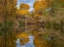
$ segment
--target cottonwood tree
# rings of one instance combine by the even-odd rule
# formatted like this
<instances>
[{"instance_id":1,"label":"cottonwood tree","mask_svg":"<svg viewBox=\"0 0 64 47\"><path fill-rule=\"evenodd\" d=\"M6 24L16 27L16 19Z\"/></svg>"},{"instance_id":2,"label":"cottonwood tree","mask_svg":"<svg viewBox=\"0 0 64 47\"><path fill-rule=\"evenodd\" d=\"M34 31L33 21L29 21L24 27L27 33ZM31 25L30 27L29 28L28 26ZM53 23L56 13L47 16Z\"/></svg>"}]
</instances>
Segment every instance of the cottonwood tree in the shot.
<instances>
[{"instance_id":1,"label":"cottonwood tree","mask_svg":"<svg viewBox=\"0 0 64 47\"><path fill-rule=\"evenodd\" d=\"M9 28L10 28L8 24L8 20L6 19L8 19L16 14L16 0L0 0L0 11L1 15L0 16L3 16L4 22L3 21L4 24L2 29L1 29L3 33L3 37L4 41L3 39L4 42L2 47L14 47L12 43L14 42L10 40L14 40L12 38L14 37L10 36L13 34L12 31L9 30ZM14 21L11 19L10 19L10 20ZM9 16L10 16L10 17L9 18ZM8 44L9 44L9 45L8 46ZM11 45L10 46L10 44L11 44Z\"/></svg>"}]
</instances>

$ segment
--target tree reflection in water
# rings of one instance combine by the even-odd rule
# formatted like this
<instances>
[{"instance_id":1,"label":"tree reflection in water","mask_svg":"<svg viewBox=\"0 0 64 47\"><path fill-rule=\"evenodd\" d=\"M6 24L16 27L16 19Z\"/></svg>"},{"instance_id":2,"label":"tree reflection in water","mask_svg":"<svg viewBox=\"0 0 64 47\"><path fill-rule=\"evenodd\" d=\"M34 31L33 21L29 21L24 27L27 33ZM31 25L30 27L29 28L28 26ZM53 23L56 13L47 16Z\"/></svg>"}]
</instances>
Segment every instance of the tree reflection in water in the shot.
<instances>
[{"instance_id":1,"label":"tree reflection in water","mask_svg":"<svg viewBox=\"0 0 64 47\"><path fill-rule=\"evenodd\" d=\"M35 47L33 43L33 41L34 37L32 35L28 35L28 34L24 32L25 33L21 33L20 38L16 40L18 41L15 43L17 43L17 47ZM22 36L23 35L25 36Z\"/></svg>"},{"instance_id":2,"label":"tree reflection in water","mask_svg":"<svg viewBox=\"0 0 64 47\"><path fill-rule=\"evenodd\" d=\"M15 40L16 42L16 35L15 30L13 33L13 30L9 30L11 31L8 31L6 35L6 40L4 34L1 35L3 36L0 36L1 40L0 38L0 47L16 47ZM5 44L6 42L6 46Z\"/></svg>"},{"instance_id":3,"label":"tree reflection in water","mask_svg":"<svg viewBox=\"0 0 64 47\"><path fill-rule=\"evenodd\" d=\"M35 28L30 28L29 30L29 28L20 34L19 33L17 37L19 38L19 42L18 40L19 44L19 46L17 43L17 47L48 47L48 45L46 44L48 44L47 40L43 39L43 32L39 30L41 29L38 28L41 28L36 26Z\"/></svg>"},{"instance_id":4,"label":"tree reflection in water","mask_svg":"<svg viewBox=\"0 0 64 47\"><path fill-rule=\"evenodd\" d=\"M11 30L11 32L12 34L10 34L10 32L9 33L8 32L6 38L8 39L6 40L7 47L55 47L57 43L58 44L57 42L59 42L59 41L63 43L61 40L57 40L58 36L56 36L55 32L52 32L53 31L45 28L42 28L38 26L35 26L35 27L34 26L33 27L31 26L31 28L28 26L28 28L27 29L25 29L25 31L22 31L22 30L16 35L16 33ZM2 39L0 39L0 41L1 42L0 45L1 47L3 47L3 45L4 43L3 43L4 41L3 40L4 40L3 36L1 36ZM16 44L15 44L15 40L16 40ZM10 35L12 35L11 37ZM14 38L17 37L17 38ZM56 38L57 37L57 38ZM17 40L16 39L17 39ZM56 43L56 44L55 43ZM60 44L60 43L59 44Z\"/></svg>"},{"instance_id":5,"label":"tree reflection in water","mask_svg":"<svg viewBox=\"0 0 64 47\"><path fill-rule=\"evenodd\" d=\"M17 47L54 47L55 45L55 39L53 38L57 38L56 37L54 32L51 31L53 30L51 30L37 26L30 26L32 27L28 26L28 28L23 32L18 34L17 37L19 39L18 43L19 41L19 46L17 43Z\"/></svg>"}]
</instances>

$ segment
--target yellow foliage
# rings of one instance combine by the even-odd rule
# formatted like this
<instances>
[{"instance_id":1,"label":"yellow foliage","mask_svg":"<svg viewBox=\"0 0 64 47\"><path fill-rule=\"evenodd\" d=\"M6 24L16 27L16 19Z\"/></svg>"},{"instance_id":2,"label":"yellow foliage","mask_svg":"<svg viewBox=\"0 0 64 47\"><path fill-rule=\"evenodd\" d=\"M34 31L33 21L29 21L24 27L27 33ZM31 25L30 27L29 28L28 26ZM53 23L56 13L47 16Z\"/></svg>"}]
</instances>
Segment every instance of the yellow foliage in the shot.
<instances>
[{"instance_id":1,"label":"yellow foliage","mask_svg":"<svg viewBox=\"0 0 64 47\"><path fill-rule=\"evenodd\" d=\"M42 8L42 2L40 1L41 2L37 1L36 1L34 5L34 9L37 10L43 9Z\"/></svg>"},{"instance_id":2,"label":"yellow foliage","mask_svg":"<svg viewBox=\"0 0 64 47\"><path fill-rule=\"evenodd\" d=\"M17 38L28 38L29 35L25 33L22 33L18 35Z\"/></svg>"},{"instance_id":3,"label":"yellow foliage","mask_svg":"<svg viewBox=\"0 0 64 47\"><path fill-rule=\"evenodd\" d=\"M34 6L35 11L39 10L44 9L47 7L47 3L46 0L41 0L43 1L35 1Z\"/></svg>"},{"instance_id":4,"label":"yellow foliage","mask_svg":"<svg viewBox=\"0 0 64 47\"><path fill-rule=\"evenodd\" d=\"M24 32L24 33L19 34L17 37L18 38L20 38L20 43L23 45L28 42L29 42L29 36L28 38L29 35L28 34Z\"/></svg>"},{"instance_id":5,"label":"yellow foliage","mask_svg":"<svg viewBox=\"0 0 64 47\"><path fill-rule=\"evenodd\" d=\"M34 17L39 17L39 14L35 14Z\"/></svg>"},{"instance_id":6,"label":"yellow foliage","mask_svg":"<svg viewBox=\"0 0 64 47\"><path fill-rule=\"evenodd\" d=\"M21 38L20 41L21 44L23 45L29 42L29 38Z\"/></svg>"},{"instance_id":7,"label":"yellow foliage","mask_svg":"<svg viewBox=\"0 0 64 47\"><path fill-rule=\"evenodd\" d=\"M39 33L35 31L34 31L33 35L37 37Z\"/></svg>"},{"instance_id":8,"label":"yellow foliage","mask_svg":"<svg viewBox=\"0 0 64 47\"><path fill-rule=\"evenodd\" d=\"M22 3L21 5L20 3L20 9L25 10L29 10L30 6L27 4Z\"/></svg>"},{"instance_id":9,"label":"yellow foliage","mask_svg":"<svg viewBox=\"0 0 64 47\"><path fill-rule=\"evenodd\" d=\"M17 10L17 14L18 13L22 15L24 15L28 14L29 11L27 10Z\"/></svg>"},{"instance_id":10,"label":"yellow foliage","mask_svg":"<svg viewBox=\"0 0 64 47\"><path fill-rule=\"evenodd\" d=\"M9 16L15 15L16 7L16 0L0 0L0 12L2 16L5 15L5 13L8 17ZM5 6L5 4L6 4L6 5ZM6 14L6 13L7 13L8 14Z\"/></svg>"},{"instance_id":11,"label":"yellow foliage","mask_svg":"<svg viewBox=\"0 0 64 47\"><path fill-rule=\"evenodd\" d=\"M37 18L41 15L38 14L34 14L34 18Z\"/></svg>"},{"instance_id":12,"label":"yellow foliage","mask_svg":"<svg viewBox=\"0 0 64 47\"><path fill-rule=\"evenodd\" d=\"M24 15L28 13L28 10L21 10L21 14Z\"/></svg>"},{"instance_id":13,"label":"yellow foliage","mask_svg":"<svg viewBox=\"0 0 64 47\"><path fill-rule=\"evenodd\" d=\"M35 37L34 41L35 47L48 47L47 42L45 40L41 39Z\"/></svg>"}]
</instances>

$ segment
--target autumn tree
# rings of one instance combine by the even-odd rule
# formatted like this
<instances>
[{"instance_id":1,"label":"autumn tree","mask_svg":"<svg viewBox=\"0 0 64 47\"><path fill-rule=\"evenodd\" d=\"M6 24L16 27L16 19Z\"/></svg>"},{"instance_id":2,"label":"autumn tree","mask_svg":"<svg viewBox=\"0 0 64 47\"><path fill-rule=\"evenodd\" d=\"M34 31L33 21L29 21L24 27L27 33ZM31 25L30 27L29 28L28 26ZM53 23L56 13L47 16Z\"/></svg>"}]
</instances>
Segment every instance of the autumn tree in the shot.
<instances>
[{"instance_id":1,"label":"autumn tree","mask_svg":"<svg viewBox=\"0 0 64 47\"><path fill-rule=\"evenodd\" d=\"M0 10L2 11L0 11L2 18L1 19L5 21L6 21L6 19L8 19L8 20L11 19L11 17L16 15L16 0L4 0L0 1ZM6 18L7 16L8 18ZM13 19L14 18L12 18L12 19Z\"/></svg>"},{"instance_id":2,"label":"autumn tree","mask_svg":"<svg viewBox=\"0 0 64 47\"><path fill-rule=\"evenodd\" d=\"M22 32L22 33L17 35L17 38L20 38L20 41L21 45L24 45L29 42L29 37L28 36L30 35L24 32Z\"/></svg>"},{"instance_id":3,"label":"autumn tree","mask_svg":"<svg viewBox=\"0 0 64 47\"><path fill-rule=\"evenodd\" d=\"M33 7L34 7L34 16L37 21L39 21L40 17L39 19L40 16L44 15L44 13L48 7L48 3L47 0L36 0Z\"/></svg>"},{"instance_id":4,"label":"autumn tree","mask_svg":"<svg viewBox=\"0 0 64 47\"><path fill-rule=\"evenodd\" d=\"M47 43L48 42L44 40L36 37L35 36L34 41L35 47L48 47Z\"/></svg>"},{"instance_id":5,"label":"autumn tree","mask_svg":"<svg viewBox=\"0 0 64 47\"><path fill-rule=\"evenodd\" d=\"M28 14L28 12L30 11L26 10L17 9L17 13L24 16L24 15Z\"/></svg>"},{"instance_id":6,"label":"autumn tree","mask_svg":"<svg viewBox=\"0 0 64 47\"><path fill-rule=\"evenodd\" d=\"M35 1L34 6L35 11L42 10L46 8L47 6L47 1L46 0L42 0L40 1Z\"/></svg>"},{"instance_id":7,"label":"autumn tree","mask_svg":"<svg viewBox=\"0 0 64 47\"><path fill-rule=\"evenodd\" d=\"M20 9L25 10L29 10L30 8L31 7L27 4L21 3L20 5Z\"/></svg>"},{"instance_id":8,"label":"autumn tree","mask_svg":"<svg viewBox=\"0 0 64 47\"><path fill-rule=\"evenodd\" d=\"M64 1L62 0L53 0L50 8L51 8L51 13L53 16L56 12L57 15L57 12L61 11L62 11L64 7L63 3L64 5ZM60 14L59 12L58 14ZM63 12L61 12L61 13L62 13Z\"/></svg>"},{"instance_id":9,"label":"autumn tree","mask_svg":"<svg viewBox=\"0 0 64 47\"><path fill-rule=\"evenodd\" d=\"M13 46L7 45L11 43L12 43L11 38L13 37L9 35L12 34L12 31L11 31L7 29L11 29L8 23L9 21L13 21L13 17L11 20L10 17L15 16L16 12L16 0L0 0L0 11L1 15L0 16L4 16L2 18L3 20L4 18L3 23L4 24L1 30L3 33L3 38L4 44L3 42L3 47L15 47L12 45ZM7 35L8 35L8 36L7 37Z\"/></svg>"},{"instance_id":10,"label":"autumn tree","mask_svg":"<svg viewBox=\"0 0 64 47\"><path fill-rule=\"evenodd\" d=\"M18 13L22 15L24 15L28 14L29 11L28 11L30 8L31 7L27 4L21 3L20 5L20 9L17 10L17 14Z\"/></svg>"}]
</instances>

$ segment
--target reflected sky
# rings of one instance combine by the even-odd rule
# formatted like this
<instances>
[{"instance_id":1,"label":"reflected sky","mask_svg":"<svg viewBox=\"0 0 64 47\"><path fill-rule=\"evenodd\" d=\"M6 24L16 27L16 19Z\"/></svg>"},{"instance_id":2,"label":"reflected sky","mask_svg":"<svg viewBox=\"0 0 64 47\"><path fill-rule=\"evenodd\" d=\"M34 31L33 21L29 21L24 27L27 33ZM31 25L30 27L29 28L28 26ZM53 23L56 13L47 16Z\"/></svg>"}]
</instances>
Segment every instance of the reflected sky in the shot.
<instances>
[{"instance_id":1,"label":"reflected sky","mask_svg":"<svg viewBox=\"0 0 64 47\"><path fill-rule=\"evenodd\" d=\"M24 45L20 45L20 39L17 39L16 44L17 42L17 46L15 47L35 47L33 43L34 37L32 36L28 36L30 40L29 42Z\"/></svg>"}]
</instances>

